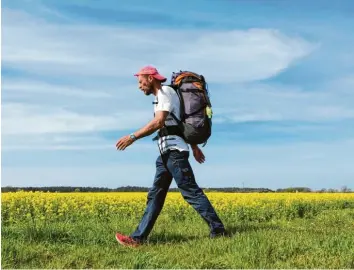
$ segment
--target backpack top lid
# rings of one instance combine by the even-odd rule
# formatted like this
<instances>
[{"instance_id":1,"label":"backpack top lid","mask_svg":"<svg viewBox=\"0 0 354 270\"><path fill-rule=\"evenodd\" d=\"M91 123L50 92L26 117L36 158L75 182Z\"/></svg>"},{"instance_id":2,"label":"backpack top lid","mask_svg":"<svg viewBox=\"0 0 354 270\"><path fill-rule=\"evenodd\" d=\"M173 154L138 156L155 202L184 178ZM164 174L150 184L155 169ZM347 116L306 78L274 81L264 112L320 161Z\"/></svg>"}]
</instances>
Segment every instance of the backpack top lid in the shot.
<instances>
[{"instance_id":1,"label":"backpack top lid","mask_svg":"<svg viewBox=\"0 0 354 270\"><path fill-rule=\"evenodd\" d=\"M203 76L193 72L187 71L182 71L175 73L174 71L171 77L171 85L179 87L181 84L186 83L191 83L200 90L202 91L205 90L205 84L206 84L205 80Z\"/></svg>"}]
</instances>

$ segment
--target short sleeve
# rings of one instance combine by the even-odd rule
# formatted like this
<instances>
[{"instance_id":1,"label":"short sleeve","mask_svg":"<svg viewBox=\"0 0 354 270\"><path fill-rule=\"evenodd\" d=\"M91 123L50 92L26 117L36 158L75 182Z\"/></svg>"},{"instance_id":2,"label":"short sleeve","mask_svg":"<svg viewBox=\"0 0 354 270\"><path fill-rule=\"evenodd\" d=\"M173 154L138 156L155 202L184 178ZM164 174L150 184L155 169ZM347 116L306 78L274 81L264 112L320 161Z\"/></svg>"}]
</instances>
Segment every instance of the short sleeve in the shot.
<instances>
[{"instance_id":1,"label":"short sleeve","mask_svg":"<svg viewBox=\"0 0 354 270\"><path fill-rule=\"evenodd\" d=\"M158 103L155 110L158 111L166 111L171 112L173 108L172 107L172 98L170 94L165 92L159 91L158 98Z\"/></svg>"}]
</instances>

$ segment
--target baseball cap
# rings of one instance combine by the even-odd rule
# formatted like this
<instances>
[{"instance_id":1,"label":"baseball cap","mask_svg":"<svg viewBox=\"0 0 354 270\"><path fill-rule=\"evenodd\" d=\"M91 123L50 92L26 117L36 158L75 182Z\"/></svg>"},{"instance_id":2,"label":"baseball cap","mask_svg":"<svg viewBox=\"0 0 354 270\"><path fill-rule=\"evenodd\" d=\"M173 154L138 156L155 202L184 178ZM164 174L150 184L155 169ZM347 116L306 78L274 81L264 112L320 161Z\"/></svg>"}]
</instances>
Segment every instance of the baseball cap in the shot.
<instances>
[{"instance_id":1,"label":"baseball cap","mask_svg":"<svg viewBox=\"0 0 354 270\"><path fill-rule=\"evenodd\" d=\"M156 79L162 82L164 82L168 79L167 78L161 75L155 67L151 66L146 66L142 68L141 68L138 73L134 74L134 76L145 75L150 75L154 77Z\"/></svg>"}]
</instances>

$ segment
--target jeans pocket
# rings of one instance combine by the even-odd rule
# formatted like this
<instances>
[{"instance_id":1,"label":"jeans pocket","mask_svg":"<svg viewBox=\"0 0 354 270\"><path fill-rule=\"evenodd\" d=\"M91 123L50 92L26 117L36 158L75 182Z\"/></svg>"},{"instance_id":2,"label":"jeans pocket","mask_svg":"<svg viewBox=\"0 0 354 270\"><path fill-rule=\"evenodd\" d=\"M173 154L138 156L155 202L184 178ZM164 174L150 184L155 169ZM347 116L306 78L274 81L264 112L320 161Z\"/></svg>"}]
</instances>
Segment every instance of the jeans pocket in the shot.
<instances>
[{"instance_id":1,"label":"jeans pocket","mask_svg":"<svg viewBox=\"0 0 354 270\"><path fill-rule=\"evenodd\" d=\"M184 159L176 159L172 161L174 169L174 174L173 176L178 184L190 184L194 183L194 175L191 167L187 159L183 158Z\"/></svg>"},{"instance_id":2,"label":"jeans pocket","mask_svg":"<svg viewBox=\"0 0 354 270\"><path fill-rule=\"evenodd\" d=\"M170 152L169 157L171 163L173 167L173 178L176 180L177 184L190 184L194 182L194 177L193 172L188 159L189 157L189 152L175 150Z\"/></svg>"},{"instance_id":3,"label":"jeans pocket","mask_svg":"<svg viewBox=\"0 0 354 270\"><path fill-rule=\"evenodd\" d=\"M188 184L194 183L194 178L193 173L190 168L186 167L182 168L181 169L182 177L183 183Z\"/></svg>"}]
</instances>

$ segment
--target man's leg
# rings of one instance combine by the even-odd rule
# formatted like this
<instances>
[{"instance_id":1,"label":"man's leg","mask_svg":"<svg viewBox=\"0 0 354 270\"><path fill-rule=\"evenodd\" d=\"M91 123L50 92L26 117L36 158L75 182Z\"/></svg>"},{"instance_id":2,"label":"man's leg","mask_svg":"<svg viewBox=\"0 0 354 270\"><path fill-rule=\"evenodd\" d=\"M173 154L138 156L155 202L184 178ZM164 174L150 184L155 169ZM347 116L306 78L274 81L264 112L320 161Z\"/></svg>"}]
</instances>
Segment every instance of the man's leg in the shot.
<instances>
[{"instance_id":1,"label":"man's leg","mask_svg":"<svg viewBox=\"0 0 354 270\"><path fill-rule=\"evenodd\" d=\"M211 237L221 233L225 232L225 228L209 200L201 189L196 182L193 171L188 160L189 156L189 152L185 151L180 152L178 151L171 151L168 160L168 168L176 182L177 185L181 192L184 199L200 214L202 218L206 221L210 228L210 235Z\"/></svg>"},{"instance_id":2,"label":"man's leg","mask_svg":"<svg viewBox=\"0 0 354 270\"><path fill-rule=\"evenodd\" d=\"M167 193L170 185L172 181L172 176L166 169L162 161L161 157L158 157L156 161L156 172L154 182L152 187L149 191L147 197L147 201L146 208L141 220L134 233L133 232L130 236L139 242L145 241L152 229L161 211L164 204Z\"/></svg>"}]
</instances>

